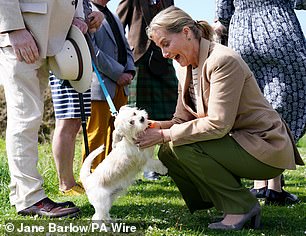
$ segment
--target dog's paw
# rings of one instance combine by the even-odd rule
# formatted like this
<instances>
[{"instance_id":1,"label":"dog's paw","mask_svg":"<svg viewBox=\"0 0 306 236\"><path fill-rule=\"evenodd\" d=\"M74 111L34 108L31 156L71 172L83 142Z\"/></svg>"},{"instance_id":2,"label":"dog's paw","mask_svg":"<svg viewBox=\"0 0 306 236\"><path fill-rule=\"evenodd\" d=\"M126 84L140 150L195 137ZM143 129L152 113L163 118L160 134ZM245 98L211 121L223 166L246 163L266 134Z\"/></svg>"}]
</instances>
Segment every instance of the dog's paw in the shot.
<instances>
[{"instance_id":1,"label":"dog's paw","mask_svg":"<svg viewBox=\"0 0 306 236\"><path fill-rule=\"evenodd\" d=\"M160 167L157 172L162 175L166 175L168 173L168 169L163 165L161 166Z\"/></svg>"}]
</instances>

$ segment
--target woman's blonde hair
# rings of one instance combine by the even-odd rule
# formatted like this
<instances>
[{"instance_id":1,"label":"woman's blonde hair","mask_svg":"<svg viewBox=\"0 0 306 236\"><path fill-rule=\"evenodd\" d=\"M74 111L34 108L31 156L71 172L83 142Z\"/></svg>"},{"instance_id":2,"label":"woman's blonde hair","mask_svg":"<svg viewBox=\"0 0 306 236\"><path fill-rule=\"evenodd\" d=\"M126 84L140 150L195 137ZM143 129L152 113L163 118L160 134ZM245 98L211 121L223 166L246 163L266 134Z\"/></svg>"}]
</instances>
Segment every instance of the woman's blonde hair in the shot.
<instances>
[{"instance_id":1,"label":"woman's blonde hair","mask_svg":"<svg viewBox=\"0 0 306 236\"><path fill-rule=\"evenodd\" d=\"M179 8L174 6L170 6L157 14L152 20L150 24L146 29L147 34L150 39L152 39L152 35L155 30L159 29L163 29L171 33L180 33L185 26L189 27L194 34L196 39L200 39L202 37L210 41L213 41L214 31L212 27L205 21L195 21L185 12Z\"/></svg>"}]
</instances>

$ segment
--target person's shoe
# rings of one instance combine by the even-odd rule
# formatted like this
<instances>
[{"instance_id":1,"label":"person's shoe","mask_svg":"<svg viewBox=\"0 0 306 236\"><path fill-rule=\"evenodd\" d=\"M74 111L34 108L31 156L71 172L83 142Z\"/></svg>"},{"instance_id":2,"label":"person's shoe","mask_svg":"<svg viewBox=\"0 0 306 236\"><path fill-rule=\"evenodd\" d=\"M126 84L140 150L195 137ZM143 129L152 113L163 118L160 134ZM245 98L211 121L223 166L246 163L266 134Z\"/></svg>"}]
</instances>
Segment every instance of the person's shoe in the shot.
<instances>
[{"instance_id":1,"label":"person's shoe","mask_svg":"<svg viewBox=\"0 0 306 236\"><path fill-rule=\"evenodd\" d=\"M57 203L59 206L67 208L68 206L68 208L72 207L76 207L76 206L73 202L69 201L64 201L66 202L61 202Z\"/></svg>"},{"instance_id":2,"label":"person's shoe","mask_svg":"<svg viewBox=\"0 0 306 236\"><path fill-rule=\"evenodd\" d=\"M153 181L158 180L160 179L160 175L158 173L151 171L147 172L143 172L145 173L143 174L145 179Z\"/></svg>"},{"instance_id":3,"label":"person's shoe","mask_svg":"<svg viewBox=\"0 0 306 236\"><path fill-rule=\"evenodd\" d=\"M295 204L300 202L300 200L297 196L286 191L282 189L282 192L279 192L269 189L266 192L266 197L265 204L268 205L283 205L281 206Z\"/></svg>"},{"instance_id":4,"label":"person's shoe","mask_svg":"<svg viewBox=\"0 0 306 236\"><path fill-rule=\"evenodd\" d=\"M257 229L260 227L260 223L261 209L259 203L256 203L256 204L248 213L244 214L243 218L238 223L230 225L224 224L223 225L222 221L216 223L212 223L208 225L209 230L210 229L227 230L238 230L242 229L247 222L251 220L251 226L253 229ZM230 213L225 216L227 217L231 217Z\"/></svg>"},{"instance_id":5,"label":"person's shoe","mask_svg":"<svg viewBox=\"0 0 306 236\"><path fill-rule=\"evenodd\" d=\"M250 189L250 191L254 197L255 196L257 198L265 198L266 196L267 187L265 187L258 189L253 189L255 188Z\"/></svg>"},{"instance_id":6,"label":"person's shoe","mask_svg":"<svg viewBox=\"0 0 306 236\"><path fill-rule=\"evenodd\" d=\"M66 205L68 203L57 203L46 197L46 198L27 208L18 212L19 215L28 216L32 216L37 215L43 217L41 216L52 218L56 218L73 217L77 216L80 211L79 207L73 206L74 207L69 207L70 204L71 206L71 202Z\"/></svg>"},{"instance_id":7,"label":"person's shoe","mask_svg":"<svg viewBox=\"0 0 306 236\"><path fill-rule=\"evenodd\" d=\"M66 190L60 190L63 195L66 196L79 196L85 193L85 189L83 187L80 183L78 183L70 189Z\"/></svg>"}]
</instances>

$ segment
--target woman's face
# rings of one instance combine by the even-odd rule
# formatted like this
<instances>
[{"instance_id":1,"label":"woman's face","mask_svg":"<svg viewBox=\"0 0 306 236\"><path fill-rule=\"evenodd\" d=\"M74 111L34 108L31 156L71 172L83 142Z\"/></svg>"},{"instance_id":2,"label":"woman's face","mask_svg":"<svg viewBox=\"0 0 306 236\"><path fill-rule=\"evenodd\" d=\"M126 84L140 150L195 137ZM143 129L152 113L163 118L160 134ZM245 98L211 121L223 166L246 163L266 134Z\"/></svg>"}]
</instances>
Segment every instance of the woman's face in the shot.
<instances>
[{"instance_id":1,"label":"woman's face","mask_svg":"<svg viewBox=\"0 0 306 236\"><path fill-rule=\"evenodd\" d=\"M185 27L182 32L178 33L170 33L163 29L157 29L153 31L152 38L156 45L160 47L162 51L164 57L176 60L182 67L190 65L190 64L194 66L196 57L195 56L193 51L193 47L190 36L190 32L189 28L185 29Z\"/></svg>"}]
</instances>

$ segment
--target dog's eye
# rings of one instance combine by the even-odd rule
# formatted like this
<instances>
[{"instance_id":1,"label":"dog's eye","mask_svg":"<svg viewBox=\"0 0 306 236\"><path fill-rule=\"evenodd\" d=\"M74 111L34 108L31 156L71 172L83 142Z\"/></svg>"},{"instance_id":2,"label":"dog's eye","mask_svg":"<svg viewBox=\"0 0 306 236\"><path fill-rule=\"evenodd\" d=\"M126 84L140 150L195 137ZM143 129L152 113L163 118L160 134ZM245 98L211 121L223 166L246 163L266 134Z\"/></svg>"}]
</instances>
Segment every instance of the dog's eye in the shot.
<instances>
[{"instance_id":1,"label":"dog's eye","mask_svg":"<svg viewBox=\"0 0 306 236\"><path fill-rule=\"evenodd\" d=\"M133 116L136 116L136 113L134 111Z\"/></svg>"},{"instance_id":2,"label":"dog's eye","mask_svg":"<svg viewBox=\"0 0 306 236\"><path fill-rule=\"evenodd\" d=\"M130 120L129 123L132 125L134 125L135 121L134 123L134 120Z\"/></svg>"}]
</instances>

